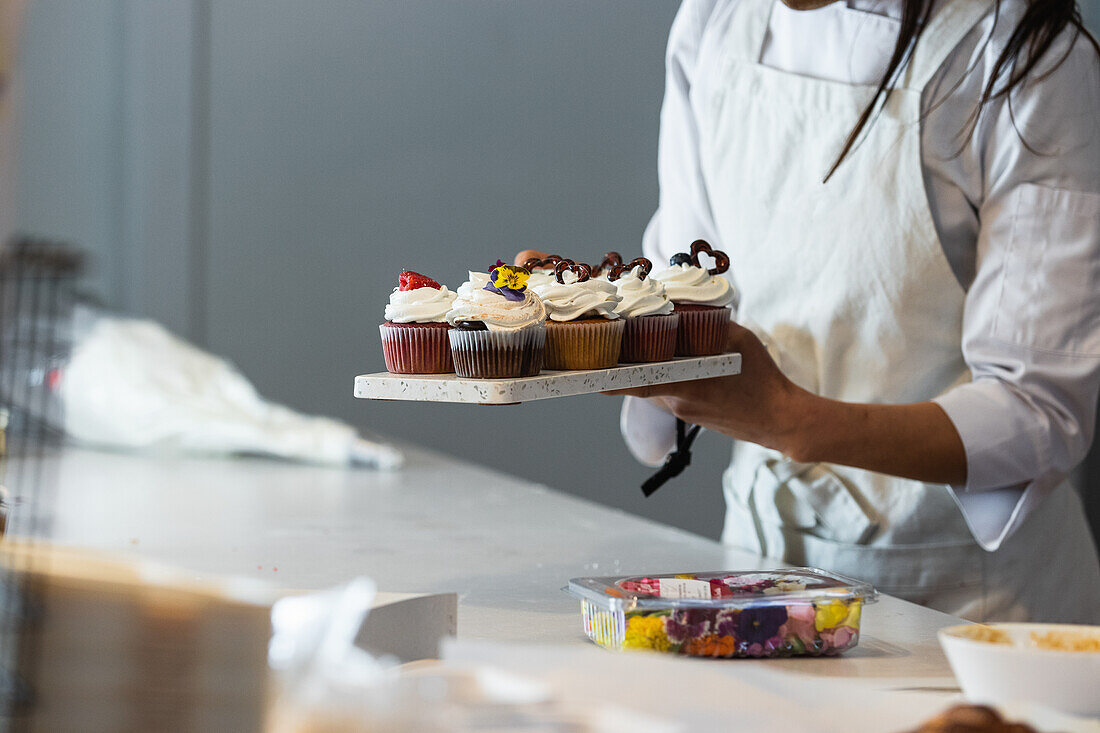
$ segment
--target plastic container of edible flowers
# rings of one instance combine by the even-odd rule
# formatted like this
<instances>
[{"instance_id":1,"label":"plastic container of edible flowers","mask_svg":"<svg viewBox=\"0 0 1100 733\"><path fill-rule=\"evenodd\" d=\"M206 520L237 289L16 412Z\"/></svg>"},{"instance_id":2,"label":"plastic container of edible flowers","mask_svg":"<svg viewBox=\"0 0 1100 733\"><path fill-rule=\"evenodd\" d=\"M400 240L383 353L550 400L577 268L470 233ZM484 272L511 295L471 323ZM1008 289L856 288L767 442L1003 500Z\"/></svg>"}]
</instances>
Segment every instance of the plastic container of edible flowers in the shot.
<instances>
[{"instance_id":1,"label":"plastic container of edible flowers","mask_svg":"<svg viewBox=\"0 0 1100 733\"><path fill-rule=\"evenodd\" d=\"M589 577L572 579L564 590L580 599L585 634L596 643L608 649L642 649L700 657L749 658L836 655L858 645L862 607L878 598L875 589L867 583L817 569L797 568L771 571L725 571L625 577Z\"/></svg>"}]
</instances>

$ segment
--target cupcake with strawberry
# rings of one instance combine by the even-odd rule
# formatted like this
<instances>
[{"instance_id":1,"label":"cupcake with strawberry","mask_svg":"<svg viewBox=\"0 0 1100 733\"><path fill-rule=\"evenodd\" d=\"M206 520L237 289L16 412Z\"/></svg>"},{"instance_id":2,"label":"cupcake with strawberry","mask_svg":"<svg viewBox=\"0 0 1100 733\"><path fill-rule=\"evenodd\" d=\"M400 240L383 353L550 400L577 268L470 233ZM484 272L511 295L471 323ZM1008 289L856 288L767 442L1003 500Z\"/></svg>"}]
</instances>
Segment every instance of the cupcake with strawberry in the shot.
<instances>
[{"instance_id":1,"label":"cupcake with strawberry","mask_svg":"<svg viewBox=\"0 0 1100 733\"><path fill-rule=\"evenodd\" d=\"M691 244L690 253L679 253L672 256L669 267L653 273L652 278L664 285L668 297L674 305L674 312L679 315L676 356L702 356L724 353L731 314L731 306L736 296L733 286L723 275L730 267L729 257L724 252L713 250L705 240L697 240ZM701 264L700 255L712 257L713 263L708 267Z\"/></svg>"},{"instance_id":2,"label":"cupcake with strawberry","mask_svg":"<svg viewBox=\"0 0 1100 733\"><path fill-rule=\"evenodd\" d=\"M470 279L460 287L446 319L454 328L448 333L456 373L461 377L476 378L502 378L535 376L543 369L546 341L546 310L541 299L526 286L530 273L526 268L509 266L498 260L488 273L470 271Z\"/></svg>"},{"instance_id":3,"label":"cupcake with strawberry","mask_svg":"<svg viewBox=\"0 0 1100 733\"><path fill-rule=\"evenodd\" d=\"M380 328L384 356L387 370L399 374L423 374L450 373L454 371L448 335L451 326L444 317L452 307L456 294L429 277L407 270L399 274L397 288L392 292L385 310L386 321Z\"/></svg>"}]
</instances>

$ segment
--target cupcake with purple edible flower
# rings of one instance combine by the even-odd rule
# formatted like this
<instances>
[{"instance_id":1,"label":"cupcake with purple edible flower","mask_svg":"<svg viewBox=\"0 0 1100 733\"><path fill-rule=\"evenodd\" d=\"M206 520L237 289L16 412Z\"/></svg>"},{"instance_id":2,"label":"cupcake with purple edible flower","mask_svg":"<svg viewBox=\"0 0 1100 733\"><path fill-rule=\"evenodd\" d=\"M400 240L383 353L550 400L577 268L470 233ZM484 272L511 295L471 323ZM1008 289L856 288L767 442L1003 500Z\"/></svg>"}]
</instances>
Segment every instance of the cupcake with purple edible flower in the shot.
<instances>
[{"instance_id":1,"label":"cupcake with purple edible flower","mask_svg":"<svg viewBox=\"0 0 1100 733\"><path fill-rule=\"evenodd\" d=\"M546 310L541 299L527 288L526 282L530 273L524 268L510 266L498 261L487 273L469 272L470 279L460 287L446 319L454 328L448 333L456 373L461 377L483 378L527 377L537 375L543 367L546 338Z\"/></svg>"}]
</instances>

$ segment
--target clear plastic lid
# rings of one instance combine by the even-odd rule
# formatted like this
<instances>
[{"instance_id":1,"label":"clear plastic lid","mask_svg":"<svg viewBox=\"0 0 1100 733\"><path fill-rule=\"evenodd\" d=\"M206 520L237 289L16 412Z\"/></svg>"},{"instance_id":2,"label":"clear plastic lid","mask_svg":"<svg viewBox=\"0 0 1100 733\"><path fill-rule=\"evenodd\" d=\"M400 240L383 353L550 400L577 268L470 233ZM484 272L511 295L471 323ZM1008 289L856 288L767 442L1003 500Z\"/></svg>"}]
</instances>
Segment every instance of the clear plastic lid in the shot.
<instances>
[{"instance_id":1,"label":"clear plastic lid","mask_svg":"<svg viewBox=\"0 0 1100 733\"><path fill-rule=\"evenodd\" d=\"M877 593L871 584L815 568L794 568L762 571L723 571L617 577L588 577L572 579L564 590L573 595L612 610L679 608L733 608L827 600L851 601L857 599L870 603L877 599Z\"/></svg>"}]
</instances>

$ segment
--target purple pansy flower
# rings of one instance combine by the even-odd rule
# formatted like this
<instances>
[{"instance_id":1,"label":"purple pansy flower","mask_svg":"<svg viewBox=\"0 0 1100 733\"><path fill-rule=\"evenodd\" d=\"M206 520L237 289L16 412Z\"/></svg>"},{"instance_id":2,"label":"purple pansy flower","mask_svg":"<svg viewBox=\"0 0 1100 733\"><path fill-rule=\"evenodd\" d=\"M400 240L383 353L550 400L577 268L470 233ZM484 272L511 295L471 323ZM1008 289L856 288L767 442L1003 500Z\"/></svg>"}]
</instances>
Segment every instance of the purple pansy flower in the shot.
<instances>
[{"instance_id":1,"label":"purple pansy flower","mask_svg":"<svg viewBox=\"0 0 1100 733\"><path fill-rule=\"evenodd\" d=\"M525 299L526 282L530 273L525 269L506 265L498 260L498 264L489 271L490 278L489 282L483 289L487 291L496 293L513 302L519 302Z\"/></svg>"},{"instance_id":2,"label":"purple pansy flower","mask_svg":"<svg viewBox=\"0 0 1100 733\"><path fill-rule=\"evenodd\" d=\"M665 619L665 630L670 642L675 644L682 643L687 640L707 635L710 624L707 612L693 609L673 610L670 616Z\"/></svg>"},{"instance_id":3,"label":"purple pansy flower","mask_svg":"<svg viewBox=\"0 0 1100 733\"><path fill-rule=\"evenodd\" d=\"M718 612L715 622L715 632L720 636L736 636L738 632L737 619L738 614L736 611L727 609Z\"/></svg>"},{"instance_id":4,"label":"purple pansy flower","mask_svg":"<svg viewBox=\"0 0 1100 733\"><path fill-rule=\"evenodd\" d=\"M737 635L751 644L762 644L776 636L781 626L787 621L788 616L785 606L768 606L757 608L743 609L737 619Z\"/></svg>"}]
</instances>

